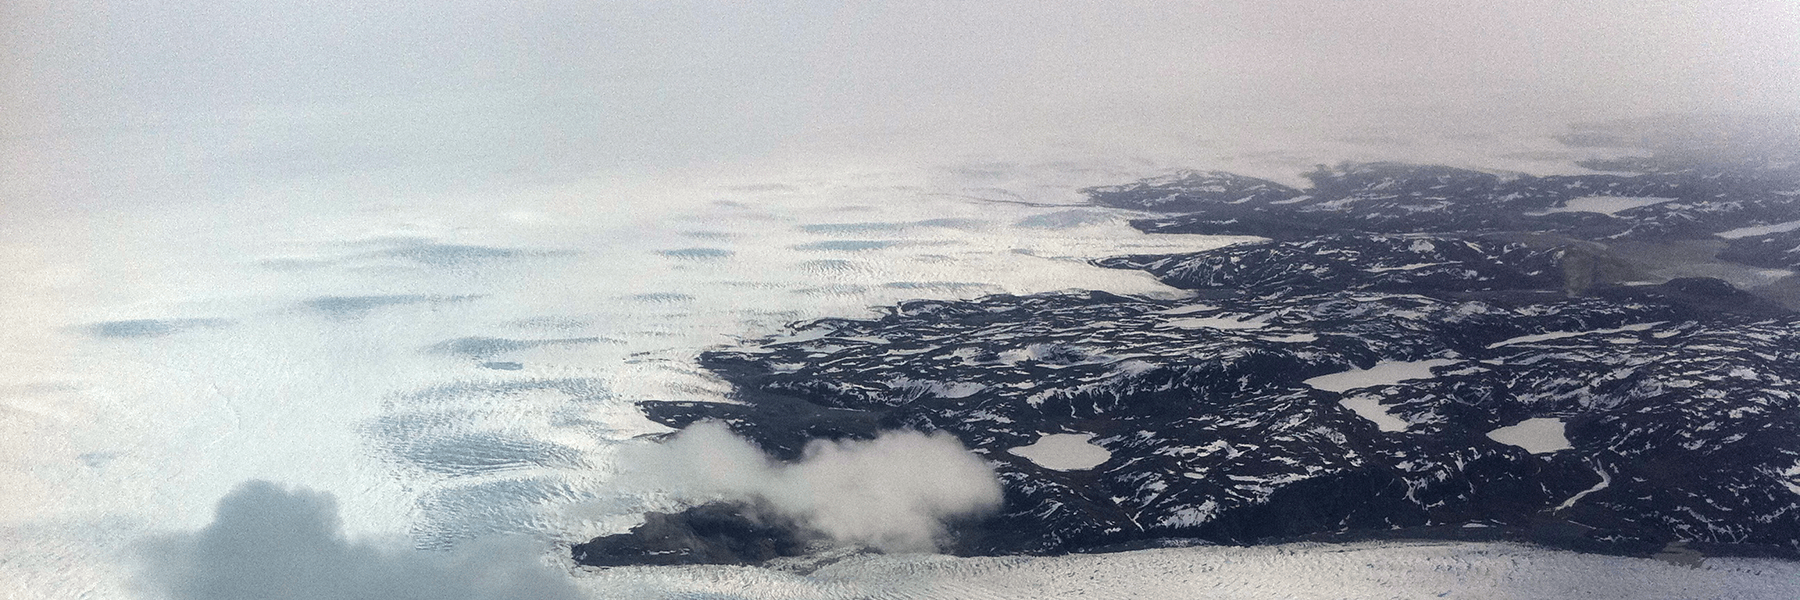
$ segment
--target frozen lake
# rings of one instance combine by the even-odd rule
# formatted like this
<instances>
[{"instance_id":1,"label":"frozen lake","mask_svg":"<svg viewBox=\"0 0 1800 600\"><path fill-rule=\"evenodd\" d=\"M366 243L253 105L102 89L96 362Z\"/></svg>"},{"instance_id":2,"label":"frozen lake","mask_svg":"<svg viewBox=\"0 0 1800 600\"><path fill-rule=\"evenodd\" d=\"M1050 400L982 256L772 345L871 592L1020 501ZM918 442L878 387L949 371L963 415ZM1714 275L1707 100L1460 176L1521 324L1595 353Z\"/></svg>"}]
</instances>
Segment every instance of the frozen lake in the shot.
<instances>
[{"instance_id":1,"label":"frozen lake","mask_svg":"<svg viewBox=\"0 0 1800 600\"><path fill-rule=\"evenodd\" d=\"M1042 436L1032 444L1013 448L1009 452L1026 458L1043 467L1056 470L1085 470L1098 466L1110 458L1110 452L1092 443L1093 434L1048 434Z\"/></svg>"}]
</instances>

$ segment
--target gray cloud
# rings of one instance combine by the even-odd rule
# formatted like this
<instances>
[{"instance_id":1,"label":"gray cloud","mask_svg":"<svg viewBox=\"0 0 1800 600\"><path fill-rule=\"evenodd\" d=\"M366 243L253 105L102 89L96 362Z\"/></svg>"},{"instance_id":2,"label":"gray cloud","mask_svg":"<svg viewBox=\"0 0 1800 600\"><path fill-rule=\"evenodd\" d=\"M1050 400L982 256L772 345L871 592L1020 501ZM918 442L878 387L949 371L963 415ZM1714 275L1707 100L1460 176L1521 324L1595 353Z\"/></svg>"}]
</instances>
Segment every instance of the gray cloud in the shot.
<instances>
[{"instance_id":1,"label":"gray cloud","mask_svg":"<svg viewBox=\"0 0 1800 600\"><path fill-rule=\"evenodd\" d=\"M667 443L633 449L623 456L629 482L663 488L694 502L723 499L760 502L805 527L841 543L860 545L896 552L933 550L947 520L985 514L1000 508L1003 490L991 468L979 457L968 452L955 438L942 432L930 435L909 431L888 432L872 440L814 441L796 463L775 462L719 422L701 422L688 427Z\"/></svg>"},{"instance_id":2,"label":"gray cloud","mask_svg":"<svg viewBox=\"0 0 1800 600\"><path fill-rule=\"evenodd\" d=\"M541 563L540 554L522 543L502 541L472 545L455 553L420 552L408 549L392 550L344 538L335 501L329 494L301 489L285 489L269 482L253 481L241 485L219 501L214 522L200 531L151 540L139 548L139 583L154 595L172 600L240 600L248 598L308 600L368 599L417 600L560 600L580 597L570 580Z\"/></svg>"}]
</instances>

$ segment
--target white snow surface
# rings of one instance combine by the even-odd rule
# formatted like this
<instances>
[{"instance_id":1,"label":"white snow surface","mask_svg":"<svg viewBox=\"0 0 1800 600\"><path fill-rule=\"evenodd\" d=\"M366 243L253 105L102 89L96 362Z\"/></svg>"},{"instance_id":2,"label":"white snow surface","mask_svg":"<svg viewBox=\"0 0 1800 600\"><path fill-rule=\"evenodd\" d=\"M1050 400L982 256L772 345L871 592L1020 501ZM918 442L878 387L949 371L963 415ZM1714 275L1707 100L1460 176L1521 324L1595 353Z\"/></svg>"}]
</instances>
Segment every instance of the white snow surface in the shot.
<instances>
[{"instance_id":1,"label":"white snow surface","mask_svg":"<svg viewBox=\"0 0 1800 600\"><path fill-rule=\"evenodd\" d=\"M1487 433L1487 437L1501 443L1520 447L1534 454L1544 454L1573 448L1564 433L1564 423L1558 418L1531 418L1514 425L1499 428ZM1601 482L1602 487L1611 480Z\"/></svg>"},{"instance_id":2,"label":"white snow surface","mask_svg":"<svg viewBox=\"0 0 1800 600\"><path fill-rule=\"evenodd\" d=\"M1044 435L1032 444L1009 449L1008 452L1029 459L1034 463L1049 469L1062 471L1085 470L1098 466L1110 458L1110 452L1099 446L1092 444L1093 434L1077 434L1060 433Z\"/></svg>"},{"instance_id":3,"label":"white snow surface","mask_svg":"<svg viewBox=\"0 0 1800 600\"><path fill-rule=\"evenodd\" d=\"M1510 544L1474 543L1385 542L1338 545L1300 544L1251 547L1205 546L1049 557L953 557L937 555L856 555L808 572L749 567L717 567L581 569L577 581L597 597L659 599L696 598L832 600L858 598L1054 599L1175 598L1231 600L1332 600L1348 598L1451 598L1529 600L1595 599L1600 600L1664 600L1714 598L1786 600L1800 596L1800 564L1766 559L1708 558L1698 569L1651 559L1578 554Z\"/></svg>"},{"instance_id":4,"label":"white snow surface","mask_svg":"<svg viewBox=\"0 0 1800 600\"><path fill-rule=\"evenodd\" d=\"M1395 361L1381 362L1368 369L1357 369L1315 377L1302 381L1308 386L1327 391L1342 392L1358 388L1382 385L1389 385L1407 380L1432 378L1431 368L1459 362L1452 359L1430 359L1422 361Z\"/></svg>"}]
</instances>

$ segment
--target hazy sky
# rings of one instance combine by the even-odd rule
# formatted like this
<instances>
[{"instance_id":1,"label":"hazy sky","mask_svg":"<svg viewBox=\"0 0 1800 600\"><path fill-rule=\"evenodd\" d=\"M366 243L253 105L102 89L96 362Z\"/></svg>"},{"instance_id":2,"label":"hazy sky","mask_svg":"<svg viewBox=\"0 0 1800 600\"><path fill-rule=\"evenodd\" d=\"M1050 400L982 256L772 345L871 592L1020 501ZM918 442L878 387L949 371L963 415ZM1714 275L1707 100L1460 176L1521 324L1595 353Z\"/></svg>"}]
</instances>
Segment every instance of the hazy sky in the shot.
<instances>
[{"instance_id":1,"label":"hazy sky","mask_svg":"<svg viewBox=\"0 0 1800 600\"><path fill-rule=\"evenodd\" d=\"M0 123L8 154L0 167L10 195L97 194L158 182L205 186L236 180L384 171L479 178L500 174L558 177L593 171L903 145L988 149L1036 143L1030 136L1079 140L1150 132L1207 135L1277 122L1304 125L1398 118L1399 127L1427 127L1446 120L1600 116L1678 110L1800 108L1800 4L1789 0L1567 1L1283 0L1166 2L927 1L896 3L625 1L474 2L467 0L324 2L281 0L170 1L13 0L1 4Z\"/></svg>"}]
</instances>

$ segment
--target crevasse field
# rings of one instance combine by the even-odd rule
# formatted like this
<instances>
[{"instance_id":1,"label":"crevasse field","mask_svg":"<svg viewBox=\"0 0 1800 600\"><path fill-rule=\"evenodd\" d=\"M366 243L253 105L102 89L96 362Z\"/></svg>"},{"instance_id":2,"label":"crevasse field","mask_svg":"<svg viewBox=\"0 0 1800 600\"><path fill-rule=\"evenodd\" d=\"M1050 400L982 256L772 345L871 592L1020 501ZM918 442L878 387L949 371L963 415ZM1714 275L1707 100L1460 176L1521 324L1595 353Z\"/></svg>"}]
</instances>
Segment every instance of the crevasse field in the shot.
<instances>
[{"instance_id":1,"label":"crevasse field","mask_svg":"<svg viewBox=\"0 0 1800 600\"><path fill-rule=\"evenodd\" d=\"M1080 206L1078 190L1197 162L1290 180L1315 158L1458 156L1535 173L1567 170L1566 154L1545 136L1519 136L1493 144L1485 158L1458 155L1454 138L1426 139L1402 152L1352 141L1299 140L1314 149L1304 154L1230 154L1198 148L1157 158L1011 161L985 156L870 163L692 169L673 175L628 174L411 192L395 187L365 190L339 182L246 186L235 196L166 197L13 212L0 229L0 433L0 590L9 598L128 598L151 594L138 583L146 541L206 527L220 498L243 481L259 479L331 493L348 536L394 555L469 550L503 537L596 598L989 598L1102 597L1287 598L1410 597L1800 598L1800 565L1776 561L1713 558L1697 569L1649 560L1580 555L1508 545L1413 543L1243 548L1198 547L1050 558L852 555L772 566L586 569L567 562L567 544L632 527L643 511L670 507L668 496L619 482L618 449L665 430L632 407L639 400L722 399L728 387L694 366L699 350L781 332L785 323L827 316L866 316L894 301L1082 288L1158 296L1179 295L1140 272L1095 269L1086 260L1114 254L1191 251L1240 241L1231 238L1143 235L1125 225L1130 213Z\"/></svg>"}]
</instances>

